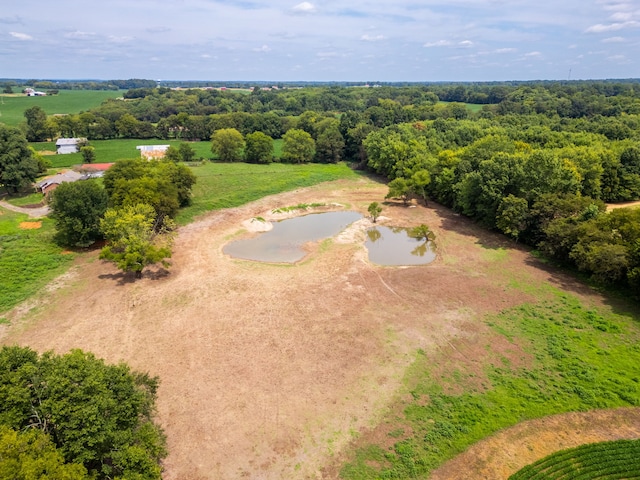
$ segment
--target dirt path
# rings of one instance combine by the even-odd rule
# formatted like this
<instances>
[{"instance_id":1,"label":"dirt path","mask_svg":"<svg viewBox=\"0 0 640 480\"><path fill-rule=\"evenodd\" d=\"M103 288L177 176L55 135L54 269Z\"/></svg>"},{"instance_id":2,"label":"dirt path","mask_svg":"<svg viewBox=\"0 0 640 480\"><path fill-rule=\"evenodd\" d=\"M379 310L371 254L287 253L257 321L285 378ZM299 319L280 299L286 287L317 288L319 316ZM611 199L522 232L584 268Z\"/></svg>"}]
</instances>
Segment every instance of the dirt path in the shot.
<instances>
[{"instance_id":1,"label":"dirt path","mask_svg":"<svg viewBox=\"0 0 640 480\"><path fill-rule=\"evenodd\" d=\"M626 409L606 410L556 415L521 423L498 433L475 444L462 454L456 457L432 473L429 480L449 480L454 479L477 480L485 479L504 480L524 467L557 451L578 446L584 444L615 440L640 438L640 408L624 408Z\"/></svg>"},{"instance_id":2,"label":"dirt path","mask_svg":"<svg viewBox=\"0 0 640 480\"><path fill-rule=\"evenodd\" d=\"M49 211L49 207L46 205L42 207L34 208L28 208L15 206L5 201L0 200L0 207L1 207L14 212L27 214L30 218L40 218L48 215Z\"/></svg>"},{"instance_id":3,"label":"dirt path","mask_svg":"<svg viewBox=\"0 0 640 480\"><path fill-rule=\"evenodd\" d=\"M241 223L256 216L269 217L272 208L315 202L338 203L365 214L369 204L385 197L387 187L369 180L333 182L264 199L239 208L215 212L179 230L170 274L148 272L142 280L134 282L94 256L84 257L54 291L5 315L10 322L0 342L28 345L35 349L65 352L73 348L86 349L111 362L126 361L133 367L161 377L157 411L168 436L169 455L165 463L165 479L305 479L334 478L336 473L324 469L361 432L376 425L401 388L403 375L419 347L428 352L449 345L453 339L497 336L480 320L486 312L496 312L532 299L510 285L514 282L551 282L584 297L586 302L599 301L588 289L563 276L543 268L527 252L501 236L491 234L436 204L425 207L384 206L383 214L388 224L409 226L425 223L437 234L438 260L427 267L385 268L367 262L363 230L351 229L330 241L308 246L310 255L297 265L272 265L231 259L221 249L229 240L249 235Z\"/></svg>"}]
</instances>

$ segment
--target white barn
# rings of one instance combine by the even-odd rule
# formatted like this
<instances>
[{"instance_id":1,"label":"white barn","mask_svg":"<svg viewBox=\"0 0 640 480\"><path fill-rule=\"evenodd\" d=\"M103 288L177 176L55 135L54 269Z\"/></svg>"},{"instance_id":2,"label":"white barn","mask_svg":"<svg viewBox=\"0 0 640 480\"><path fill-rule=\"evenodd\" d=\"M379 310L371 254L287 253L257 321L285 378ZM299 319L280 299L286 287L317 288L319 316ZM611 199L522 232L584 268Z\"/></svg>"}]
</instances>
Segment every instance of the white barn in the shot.
<instances>
[{"instance_id":1,"label":"white barn","mask_svg":"<svg viewBox=\"0 0 640 480\"><path fill-rule=\"evenodd\" d=\"M87 139L81 138L59 138L56 142L56 154L66 154L75 153L79 152L80 148L84 142L85 144Z\"/></svg>"}]
</instances>

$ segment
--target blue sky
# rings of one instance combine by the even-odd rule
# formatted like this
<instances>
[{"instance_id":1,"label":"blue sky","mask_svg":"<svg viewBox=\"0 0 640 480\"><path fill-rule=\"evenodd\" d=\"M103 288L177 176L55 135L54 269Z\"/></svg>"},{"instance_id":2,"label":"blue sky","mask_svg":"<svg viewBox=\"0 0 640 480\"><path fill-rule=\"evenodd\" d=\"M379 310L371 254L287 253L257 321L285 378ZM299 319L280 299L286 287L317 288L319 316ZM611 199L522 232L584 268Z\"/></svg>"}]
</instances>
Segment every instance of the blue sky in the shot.
<instances>
[{"instance_id":1,"label":"blue sky","mask_svg":"<svg viewBox=\"0 0 640 480\"><path fill-rule=\"evenodd\" d=\"M142 78L184 80L353 81L462 81L623 78L640 77L640 2L636 0L364 0L270 0L58 0L53 2L23 0L6 2L0 10L0 78L90 78L101 79Z\"/></svg>"}]
</instances>

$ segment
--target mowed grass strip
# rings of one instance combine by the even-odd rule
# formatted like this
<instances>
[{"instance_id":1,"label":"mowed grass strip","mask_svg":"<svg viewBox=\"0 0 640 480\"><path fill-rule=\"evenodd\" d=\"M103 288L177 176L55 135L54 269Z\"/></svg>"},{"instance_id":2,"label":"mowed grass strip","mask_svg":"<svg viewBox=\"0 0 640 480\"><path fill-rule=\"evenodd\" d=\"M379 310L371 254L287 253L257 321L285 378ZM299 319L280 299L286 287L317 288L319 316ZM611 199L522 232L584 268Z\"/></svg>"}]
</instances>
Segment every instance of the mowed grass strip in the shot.
<instances>
[{"instance_id":1,"label":"mowed grass strip","mask_svg":"<svg viewBox=\"0 0 640 480\"><path fill-rule=\"evenodd\" d=\"M54 231L54 226L52 221L48 219L42 219L42 228L36 229L20 229L20 224L29 220L28 216L0 208L0 273L0 312L5 312L37 292L55 277L63 272L70 264L74 256L53 243L52 238Z\"/></svg>"},{"instance_id":2,"label":"mowed grass strip","mask_svg":"<svg viewBox=\"0 0 640 480\"><path fill-rule=\"evenodd\" d=\"M389 479L426 478L430 471L476 442L501 429L529 419L565 412L640 405L640 327L636 315L584 307L575 297L556 292L554 300L521 306L486 319L489 325L531 356L530 365L514 368L506 361L486 365L481 388L477 382L464 382L468 373L462 360L419 352L406 378L411 400L400 405L401 415L385 419L390 429L389 442L394 442L390 449L374 444L363 447L353 454L353 460L343 467L340 475L346 479L384 478ZM433 366L445 361L451 378L433 377ZM454 382L462 392L453 395L448 388ZM491 351L491 345L486 345L487 352Z\"/></svg>"},{"instance_id":3,"label":"mowed grass strip","mask_svg":"<svg viewBox=\"0 0 640 480\"><path fill-rule=\"evenodd\" d=\"M556 452L522 469L509 477L509 480L531 480L535 479L558 480L601 479L623 479L640 478L640 440L621 440L589 444Z\"/></svg>"},{"instance_id":4,"label":"mowed grass strip","mask_svg":"<svg viewBox=\"0 0 640 480\"><path fill-rule=\"evenodd\" d=\"M26 121L24 111L33 106L40 106L47 115L62 114L76 114L97 107L108 99L122 97L126 90L111 90L107 91L99 90L60 90L57 95L37 97L29 97L23 94L0 95L0 122L14 126ZM17 92L18 88L13 89Z\"/></svg>"}]
</instances>

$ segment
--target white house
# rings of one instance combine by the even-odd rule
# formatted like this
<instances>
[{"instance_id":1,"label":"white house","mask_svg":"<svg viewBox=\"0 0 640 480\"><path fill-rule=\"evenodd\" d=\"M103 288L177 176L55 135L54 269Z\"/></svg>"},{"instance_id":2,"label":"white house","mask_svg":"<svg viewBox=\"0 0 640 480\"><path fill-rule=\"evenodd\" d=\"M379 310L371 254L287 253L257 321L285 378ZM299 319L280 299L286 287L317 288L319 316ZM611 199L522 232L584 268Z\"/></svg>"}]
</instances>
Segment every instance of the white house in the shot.
<instances>
[{"instance_id":1,"label":"white house","mask_svg":"<svg viewBox=\"0 0 640 480\"><path fill-rule=\"evenodd\" d=\"M87 142L86 138L59 138L56 142L56 154L64 154L75 153L79 152L80 148L82 144Z\"/></svg>"},{"instance_id":2,"label":"white house","mask_svg":"<svg viewBox=\"0 0 640 480\"><path fill-rule=\"evenodd\" d=\"M144 145L135 147L141 152L141 157L147 160L158 159L164 158L166 151L170 145Z\"/></svg>"}]
</instances>

